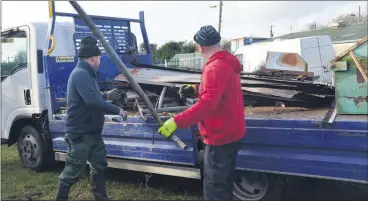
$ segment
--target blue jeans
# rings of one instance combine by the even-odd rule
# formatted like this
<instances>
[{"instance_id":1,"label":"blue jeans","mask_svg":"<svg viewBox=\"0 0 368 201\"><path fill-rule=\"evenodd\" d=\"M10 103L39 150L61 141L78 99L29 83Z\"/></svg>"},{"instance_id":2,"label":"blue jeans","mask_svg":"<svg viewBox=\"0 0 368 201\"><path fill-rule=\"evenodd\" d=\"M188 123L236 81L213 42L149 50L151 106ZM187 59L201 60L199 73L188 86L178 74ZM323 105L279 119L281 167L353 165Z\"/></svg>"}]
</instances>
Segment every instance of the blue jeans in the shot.
<instances>
[{"instance_id":1,"label":"blue jeans","mask_svg":"<svg viewBox=\"0 0 368 201\"><path fill-rule=\"evenodd\" d=\"M239 149L240 149L242 144L241 140L229 144L217 146L209 145L205 145L204 156L204 179L203 192L204 200L224 200L228 201L233 199L233 185L235 178L236 157L237 157Z\"/></svg>"}]
</instances>

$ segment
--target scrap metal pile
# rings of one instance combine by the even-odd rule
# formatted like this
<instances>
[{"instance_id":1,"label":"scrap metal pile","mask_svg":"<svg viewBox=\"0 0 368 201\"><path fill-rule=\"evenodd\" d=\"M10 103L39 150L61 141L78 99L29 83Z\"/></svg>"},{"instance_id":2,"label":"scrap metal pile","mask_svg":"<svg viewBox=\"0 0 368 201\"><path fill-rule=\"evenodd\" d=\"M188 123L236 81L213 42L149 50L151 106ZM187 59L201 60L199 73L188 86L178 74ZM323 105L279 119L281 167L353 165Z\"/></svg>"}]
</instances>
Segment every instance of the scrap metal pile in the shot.
<instances>
[{"instance_id":1,"label":"scrap metal pile","mask_svg":"<svg viewBox=\"0 0 368 201\"><path fill-rule=\"evenodd\" d=\"M304 80L298 80L296 75L288 73L274 71L270 73L259 72L257 73L241 73L241 80L245 106L250 106L254 107L261 106L271 106L280 105L290 107L323 107L330 106L334 98L334 89L331 85ZM168 68L150 65L131 63L138 68L129 69L130 73L145 92L153 104L157 108L166 107L174 107L178 106L191 105L195 100L191 99L181 100L177 92L183 84L200 84L201 72L189 69L179 68ZM143 110L144 102L140 100L138 94L131 89L127 80L123 75L119 75L114 79L119 88L126 88L126 101L121 106L125 108L130 108L139 105Z\"/></svg>"}]
</instances>

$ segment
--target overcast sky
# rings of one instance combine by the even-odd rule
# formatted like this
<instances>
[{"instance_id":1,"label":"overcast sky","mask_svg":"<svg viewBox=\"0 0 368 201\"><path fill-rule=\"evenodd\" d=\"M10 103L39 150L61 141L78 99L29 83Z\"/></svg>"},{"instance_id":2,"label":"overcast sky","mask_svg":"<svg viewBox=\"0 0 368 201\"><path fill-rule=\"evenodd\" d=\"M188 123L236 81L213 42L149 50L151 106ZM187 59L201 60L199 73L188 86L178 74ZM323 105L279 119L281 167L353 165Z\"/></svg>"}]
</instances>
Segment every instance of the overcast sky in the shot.
<instances>
[{"instance_id":1,"label":"overcast sky","mask_svg":"<svg viewBox=\"0 0 368 201\"><path fill-rule=\"evenodd\" d=\"M261 1L257 2L253 1L223 1L223 19L221 35L226 39L236 38L245 36L264 37L270 37L270 26L273 25L274 36L290 33L292 27L293 32L301 31L309 23L313 21L317 21L317 23L327 24L331 19L339 15L353 12L357 13L360 4L362 13L366 13L367 1ZM209 24L218 27L218 18L219 12L218 8L210 8L211 5L218 5L219 1L135 1L137 2L129 1L78 1L88 14L109 16L131 18L138 18L138 12L142 10L145 12L146 26L150 42L161 45L166 42L172 40L192 40L194 34L201 26ZM27 20L34 21L48 21L48 5L47 1L2 1L2 28L6 28L23 22ZM68 2L64 2L56 1L56 10L59 12L75 12Z\"/></svg>"}]
</instances>

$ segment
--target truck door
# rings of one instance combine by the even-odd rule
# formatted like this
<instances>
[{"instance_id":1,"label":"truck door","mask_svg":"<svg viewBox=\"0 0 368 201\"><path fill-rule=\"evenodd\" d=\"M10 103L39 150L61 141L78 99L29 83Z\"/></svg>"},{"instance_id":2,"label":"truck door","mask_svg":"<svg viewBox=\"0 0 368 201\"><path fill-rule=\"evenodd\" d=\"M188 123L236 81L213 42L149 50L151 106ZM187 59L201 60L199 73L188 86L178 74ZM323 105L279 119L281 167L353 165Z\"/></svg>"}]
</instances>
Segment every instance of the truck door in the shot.
<instances>
[{"instance_id":1,"label":"truck door","mask_svg":"<svg viewBox=\"0 0 368 201\"><path fill-rule=\"evenodd\" d=\"M29 26L23 26L1 32L1 44L2 48L1 67L1 87L2 91L1 112L1 137L7 139L11 124L16 117L21 114L26 113L27 110L32 110L33 104L31 93L31 71L29 47L30 46L29 37Z\"/></svg>"}]
</instances>

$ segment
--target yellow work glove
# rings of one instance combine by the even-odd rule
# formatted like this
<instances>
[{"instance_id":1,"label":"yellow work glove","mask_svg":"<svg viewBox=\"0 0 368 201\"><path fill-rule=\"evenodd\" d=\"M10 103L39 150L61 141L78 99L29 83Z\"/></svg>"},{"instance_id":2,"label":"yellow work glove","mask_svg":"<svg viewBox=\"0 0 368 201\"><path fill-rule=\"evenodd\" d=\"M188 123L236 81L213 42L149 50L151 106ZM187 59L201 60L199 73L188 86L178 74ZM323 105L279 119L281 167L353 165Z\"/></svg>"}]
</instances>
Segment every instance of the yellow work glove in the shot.
<instances>
[{"instance_id":1,"label":"yellow work glove","mask_svg":"<svg viewBox=\"0 0 368 201\"><path fill-rule=\"evenodd\" d=\"M173 119L174 118L171 118L169 119L165 122L164 123L158 130L158 133L164 136L164 137L168 138L176 131L177 127L177 125Z\"/></svg>"}]
</instances>

